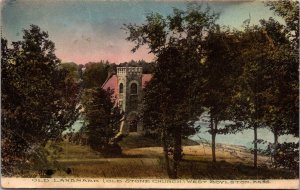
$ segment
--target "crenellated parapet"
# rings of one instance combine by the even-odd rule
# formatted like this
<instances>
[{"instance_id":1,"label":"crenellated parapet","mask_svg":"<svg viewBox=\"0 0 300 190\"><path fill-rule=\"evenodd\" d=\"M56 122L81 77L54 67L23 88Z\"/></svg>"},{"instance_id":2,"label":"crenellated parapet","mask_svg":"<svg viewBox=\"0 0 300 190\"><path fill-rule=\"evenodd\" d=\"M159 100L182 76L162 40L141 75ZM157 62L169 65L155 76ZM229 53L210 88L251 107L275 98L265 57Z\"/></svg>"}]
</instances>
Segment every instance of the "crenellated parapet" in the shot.
<instances>
[{"instance_id":1,"label":"crenellated parapet","mask_svg":"<svg viewBox=\"0 0 300 190\"><path fill-rule=\"evenodd\" d=\"M142 75L142 67L117 67L117 74L118 76L125 75L135 74L138 75Z\"/></svg>"}]
</instances>

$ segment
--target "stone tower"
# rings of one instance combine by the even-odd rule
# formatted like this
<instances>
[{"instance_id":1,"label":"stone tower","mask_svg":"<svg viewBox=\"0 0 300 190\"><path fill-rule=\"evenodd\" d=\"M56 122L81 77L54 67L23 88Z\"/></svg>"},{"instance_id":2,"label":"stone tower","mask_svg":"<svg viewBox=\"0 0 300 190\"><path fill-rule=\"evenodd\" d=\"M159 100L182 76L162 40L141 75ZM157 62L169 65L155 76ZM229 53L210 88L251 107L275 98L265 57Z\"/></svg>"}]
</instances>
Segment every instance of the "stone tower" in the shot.
<instances>
[{"instance_id":1,"label":"stone tower","mask_svg":"<svg viewBox=\"0 0 300 190\"><path fill-rule=\"evenodd\" d=\"M142 67L117 67L118 95L118 103L124 113L125 121L123 125L119 131L123 134L127 134L130 132L136 132L141 133L143 132L142 123L141 121L138 121L138 111L139 105L141 101L142 91L142 78L143 76L142 71Z\"/></svg>"}]
</instances>

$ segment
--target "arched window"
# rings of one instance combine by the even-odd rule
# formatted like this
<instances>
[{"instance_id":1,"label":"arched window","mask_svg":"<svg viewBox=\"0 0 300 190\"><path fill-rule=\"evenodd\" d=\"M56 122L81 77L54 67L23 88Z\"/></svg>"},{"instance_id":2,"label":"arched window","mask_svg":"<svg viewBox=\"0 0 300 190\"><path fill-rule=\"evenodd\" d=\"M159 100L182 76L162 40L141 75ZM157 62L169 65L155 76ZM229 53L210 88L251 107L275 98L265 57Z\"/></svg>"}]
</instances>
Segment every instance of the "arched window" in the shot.
<instances>
[{"instance_id":1,"label":"arched window","mask_svg":"<svg viewBox=\"0 0 300 190\"><path fill-rule=\"evenodd\" d=\"M119 93L123 93L123 85L124 84L120 83L119 88Z\"/></svg>"},{"instance_id":2,"label":"arched window","mask_svg":"<svg viewBox=\"0 0 300 190\"><path fill-rule=\"evenodd\" d=\"M131 86L130 90L131 94L137 94L137 84L136 83L132 83Z\"/></svg>"}]
</instances>

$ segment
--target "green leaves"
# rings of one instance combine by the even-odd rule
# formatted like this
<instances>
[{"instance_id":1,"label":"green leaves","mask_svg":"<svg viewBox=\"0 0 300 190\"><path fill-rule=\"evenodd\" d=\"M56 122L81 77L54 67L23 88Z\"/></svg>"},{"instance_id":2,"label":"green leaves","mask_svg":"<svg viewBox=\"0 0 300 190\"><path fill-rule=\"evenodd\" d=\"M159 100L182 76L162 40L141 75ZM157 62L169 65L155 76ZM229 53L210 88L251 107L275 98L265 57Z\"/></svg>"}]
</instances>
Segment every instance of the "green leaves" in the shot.
<instances>
[{"instance_id":1,"label":"green leaves","mask_svg":"<svg viewBox=\"0 0 300 190\"><path fill-rule=\"evenodd\" d=\"M129 36L127 40L135 43L134 52L141 46L146 44L157 57L157 65L152 79L145 91L144 104L144 123L151 129L157 129L172 139L176 136L178 131L184 136L183 129L189 129L188 123L196 119L196 114L200 115L203 107L206 107L211 115L211 132L214 137L218 133L224 134L233 133L244 128L253 128L257 137L257 128L268 126L274 132L280 134L291 133L298 137L298 101L299 97L298 92L299 88L298 79L298 54L299 18L298 14L299 8L298 3L291 1L267 2L267 4L286 20L286 26L272 18L261 20L259 25L251 26L249 20L245 22L245 27L241 32L214 24L219 15L208 8L204 9L197 4L189 4L186 10L173 9L173 13L165 18L158 14L149 14L145 24L139 26L130 24L125 26ZM218 130L218 123L224 120L231 120L237 122ZM175 145L166 140L166 147ZM257 155L257 140L255 140L255 155Z\"/></svg>"},{"instance_id":2,"label":"green leaves","mask_svg":"<svg viewBox=\"0 0 300 190\"><path fill-rule=\"evenodd\" d=\"M83 84L84 88L91 88L98 87L100 88L107 78L109 74L109 69L110 67L109 62L99 61L101 62L94 62L85 64L85 70L83 73L82 80L83 78Z\"/></svg>"},{"instance_id":3,"label":"green leaves","mask_svg":"<svg viewBox=\"0 0 300 190\"><path fill-rule=\"evenodd\" d=\"M108 148L116 148L114 142L114 137L118 134L120 127L121 119L123 116L119 108L115 106L115 102L111 100L113 99L112 94L114 93L110 90L106 91L100 88L94 88L90 89L86 89L84 95L83 99L84 111L84 116L88 124L82 129L86 132L88 140L87 142L90 147L95 150L105 154L115 154L112 152L107 152ZM114 152L118 154L121 152ZM116 149L120 151L120 149Z\"/></svg>"},{"instance_id":4,"label":"green leaves","mask_svg":"<svg viewBox=\"0 0 300 190\"><path fill-rule=\"evenodd\" d=\"M283 18L286 24L286 29L288 33L287 36L289 40L291 40L293 48L296 50L299 48L299 3L298 1L288 0L280 0L278 1L270 1L266 2L266 5L270 7L270 10L273 10L275 13Z\"/></svg>"},{"instance_id":5,"label":"green leaves","mask_svg":"<svg viewBox=\"0 0 300 190\"><path fill-rule=\"evenodd\" d=\"M130 24L125 26L125 30L129 31L129 35L126 39L136 44L132 51L135 52L140 46L145 45L149 47L150 51L157 56L157 64L152 79L147 86L144 95L143 108L142 112L143 122L146 128L159 132L161 134L165 155L172 154L174 163L173 170L173 175L168 168L167 170L170 177L176 178L177 174L177 166L181 156L181 138L195 133L193 125L197 118L203 111L198 96L200 83L203 81L201 77L202 71L201 60L205 60L203 47L207 31L214 27L217 16L208 9L204 11L198 4L194 5L189 5L186 10L173 9L173 14L165 18L161 15L157 13L152 13L147 15L145 24L139 26ZM167 164L169 158L165 156Z\"/></svg>"},{"instance_id":6,"label":"green leaves","mask_svg":"<svg viewBox=\"0 0 300 190\"><path fill-rule=\"evenodd\" d=\"M39 26L31 25L30 29L24 31L23 41L14 42L12 48L7 48L6 41L2 39L0 40L6 44L2 48L3 56L1 60L3 64L2 87L2 93L3 97L2 102L2 144L5 152L2 158L6 162L3 162L4 172L5 175L11 175L16 174L18 165L22 165L29 160L33 159L35 153L46 144L48 140L58 140L62 132L71 126L78 116L78 84L70 80L66 80L67 71L60 68L60 62L54 53L54 43L48 39L48 34L40 30Z\"/></svg>"},{"instance_id":7,"label":"green leaves","mask_svg":"<svg viewBox=\"0 0 300 190\"><path fill-rule=\"evenodd\" d=\"M136 44L134 48L133 47L132 52L134 52L141 46L145 44L148 44L151 51L149 51L155 54L158 53L165 44L167 35L166 26L167 25L165 20L162 15L161 15L157 13L151 13L147 15L146 16L146 20L147 24L142 24L144 25L139 26L132 24L124 24L125 28L123 29L129 32L129 36L125 39L127 40L135 43Z\"/></svg>"},{"instance_id":8,"label":"green leaves","mask_svg":"<svg viewBox=\"0 0 300 190\"><path fill-rule=\"evenodd\" d=\"M124 30L130 35L125 39L135 43L135 47L131 50L134 52L141 46L146 45L149 47L151 53L153 53L158 56L164 48L175 46L181 46L187 48L193 48L193 52L201 53L201 48L202 42L205 37L205 32L207 32L210 28L215 27L215 22L218 18L218 14L211 12L208 7L205 11L199 4L190 4L186 10L182 10L174 8L173 10L173 14L168 16L165 19L160 13L151 13L146 16L146 23L139 26L134 24L124 24Z\"/></svg>"}]
</instances>

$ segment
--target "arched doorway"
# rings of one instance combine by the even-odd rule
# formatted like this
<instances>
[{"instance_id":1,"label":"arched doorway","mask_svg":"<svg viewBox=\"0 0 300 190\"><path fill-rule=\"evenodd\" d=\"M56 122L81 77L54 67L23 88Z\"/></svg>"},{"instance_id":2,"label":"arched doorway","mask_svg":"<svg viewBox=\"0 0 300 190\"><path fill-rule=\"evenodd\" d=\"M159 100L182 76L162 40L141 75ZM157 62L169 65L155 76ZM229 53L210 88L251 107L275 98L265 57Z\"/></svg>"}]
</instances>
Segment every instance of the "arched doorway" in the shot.
<instances>
[{"instance_id":1,"label":"arched doorway","mask_svg":"<svg viewBox=\"0 0 300 190\"><path fill-rule=\"evenodd\" d=\"M119 93L123 93L123 83L120 83L119 88Z\"/></svg>"},{"instance_id":2,"label":"arched doorway","mask_svg":"<svg viewBox=\"0 0 300 190\"><path fill-rule=\"evenodd\" d=\"M137 93L137 84L136 83L132 83L130 87L130 94L132 95L136 95Z\"/></svg>"},{"instance_id":3,"label":"arched doorway","mask_svg":"<svg viewBox=\"0 0 300 190\"><path fill-rule=\"evenodd\" d=\"M127 118L127 122L129 130L129 132L137 132L138 118L137 114L136 112L133 112L129 113L129 114Z\"/></svg>"}]
</instances>

